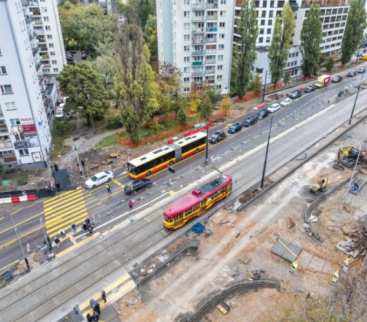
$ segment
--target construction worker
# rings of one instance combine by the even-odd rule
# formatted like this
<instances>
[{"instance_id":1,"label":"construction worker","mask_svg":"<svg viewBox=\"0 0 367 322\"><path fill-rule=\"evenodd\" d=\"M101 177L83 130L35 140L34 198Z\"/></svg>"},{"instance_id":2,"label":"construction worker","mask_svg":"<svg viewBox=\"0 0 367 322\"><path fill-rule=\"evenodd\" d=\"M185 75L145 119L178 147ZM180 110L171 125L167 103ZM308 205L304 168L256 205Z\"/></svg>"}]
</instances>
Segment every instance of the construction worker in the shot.
<instances>
[{"instance_id":1,"label":"construction worker","mask_svg":"<svg viewBox=\"0 0 367 322\"><path fill-rule=\"evenodd\" d=\"M108 193L112 193L112 189L110 183L107 183L106 185L106 189Z\"/></svg>"}]
</instances>

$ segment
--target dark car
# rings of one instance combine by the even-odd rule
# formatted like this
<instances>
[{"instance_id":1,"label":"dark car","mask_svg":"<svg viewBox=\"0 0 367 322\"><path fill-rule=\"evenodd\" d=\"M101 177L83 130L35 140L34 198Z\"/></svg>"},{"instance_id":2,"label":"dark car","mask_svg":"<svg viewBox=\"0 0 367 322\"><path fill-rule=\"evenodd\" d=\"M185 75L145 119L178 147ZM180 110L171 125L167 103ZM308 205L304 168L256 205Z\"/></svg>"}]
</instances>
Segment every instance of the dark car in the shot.
<instances>
[{"instance_id":1,"label":"dark car","mask_svg":"<svg viewBox=\"0 0 367 322\"><path fill-rule=\"evenodd\" d=\"M349 77L353 77L357 75L357 72L353 70L351 71L349 71L346 76Z\"/></svg>"},{"instance_id":2,"label":"dark car","mask_svg":"<svg viewBox=\"0 0 367 322\"><path fill-rule=\"evenodd\" d=\"M295 99L300 97L302 96L302 92L299 90L295 90L293 91L289 93L288 92L288 97L292 98L290 99Z\"/></svg>"},{"instance_id":3,"label":"dark car","mask_svg":"<svg viewBox=\"0 0 367 322\"><path fill-rule=\"evenodd\" d=\"M255 114L247 116L243 121L242 124L243 127L248 127L255 124L258 120L258 115L256 114Z\"/></svg>"},{"instance_id":4,"label":"dark car","mask_svg":"<svg viewBox=\"0 0 367 322\"><path fill-rule=\"evenodd\" d=\"M333 82L331 83L337 83L342 81L343 79L344 78L340 75L336 75L334 76L333 76L331 81Z\"/></svg>"},{"instance_id":5,"label":"dark car","mask_svg":"<svg viewBox=\"0 0 367 322\"><path fill-rule=\"evenodd\" d=\"M242 125L238 122L237 122L233 124L229 127L228 132L229 134L233 134L240 131L242 129Z\"/></svg>"},{"instance_id":6,"label":"dark car","mask_svg":"<svg viewBox=\"0 0 367 322\"><path fill-rule=\"evenodd\" d=\"M261 120L265 118L269 115L269 111L266 109L262 110L260 110L257 114L259 120Z\"/></svg>"},{"instance_id":7,"label":"dark car","mask_svg":"<svg viewBox=\"0 0 367 322\"><path fill-rule=\"evenodd\" d=\"M214 144L215 144L225 139L226 137L226 136L225 132L221 130L216 130L209 138L209 143Z\"/></svg>"},{"instance_id":8,"label":"dark car","mask_svg":"<svg viewBox=\"0 0 367 322\"><path fill-rule=\"evenodd\" d=\"M316 88L316 87L312 85L309 85L305 87L303 91L305 92L303 93L309 93L313 92Z\"/></svg>"},{"instance_id":9,"label":"dark car","mask_svg":"<svg viewBox=\"0 0 367 322\"><path fill-rule=\"evenodd\" d=\"M124 191L126 195L130 195L144 188L152 186L152 181L148 179L141 179L143 180L138 180L132 181L125 185L124 190Z\"/></svg>"}]
</instances>

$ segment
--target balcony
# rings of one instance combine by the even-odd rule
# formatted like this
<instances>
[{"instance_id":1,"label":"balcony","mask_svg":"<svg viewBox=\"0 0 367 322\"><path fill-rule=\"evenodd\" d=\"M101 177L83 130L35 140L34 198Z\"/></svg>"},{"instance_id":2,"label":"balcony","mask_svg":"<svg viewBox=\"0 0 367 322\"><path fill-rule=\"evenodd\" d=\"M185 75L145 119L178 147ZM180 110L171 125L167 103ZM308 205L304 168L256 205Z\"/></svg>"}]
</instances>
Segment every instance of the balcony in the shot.
<instances>
[{"instance_id":1,"label":"balcony","mask_svg":"<svg viewBox=\"0 0 367 322\"><path fill-rule=\"evenodd\" d=\"M3 159L3 163L16 163L17 161L16 156L14 155L5 155L7 156L3 156L2 161ZM0 160L1 162L1 158Z\"/></svg>"},{"instance_id":2,"label":"balcony","mask_svg":"<svg viewBox=\"0 0 367 322\"><path fill-rule=\"evenodd\" d=\"M206 8L209 9L215 9L213 10L218 9L218 3L207 3Z\"/></svg>"},{"instance_id":3,"label":"balcony","mask_svg":"<svg viewBox=\"0 0 367 322\"><path fill-rule=\"evenodd\" d=\"M192 3L191 6L192 10L205 10L206 6L206 5L204 1L200 2Z\"/></svg>"},{"instance_id":4,"label":"balcony","mask_svg":"<svg viewBox=\"0 0 367 322\"><path fill-rule=\"evenodd\" d=\"M33 135L37 134L37 130L35 124L28 124L26 125L21 125L18 127L23 134L28 135Z\"/></svg>"},{"instance_id":5,"label":"balcony","mask_svg":"<svg viewBox=\"0 0 367 322\"><path fill-rule=\"evenodd\" d=\"M211 38L206 38L205 41L205 43L216 43L217 42L217 38L215 37L209 37Z\"/></svg>"},{"instance_id":6,"label":"balcony","mask_svg":"<svg viewBox=\"0 0 367 322\"><path fill-rule=\"evenodd\" d=\"M212 33L213 32L217 32L218 30L218 28L216 27L210 27L208 28L207 28L206 32Z\"/></svg>"},{"instance_id":7,"label":"balcony","mask_svg":"<svg viewBox=\"0 0 367 322\"><path fill-rule=\"evenodd\" d=\"M192 44L195 45L202 45L204 43L204 39L202 38L193 38L192 40Z\"/></svg>"},{"instance_id":8,"label":"balcony","mask_svg":"<svg viewBox=\"0 0 367 322\"><path fill-rule=\"evenodd\" d=\"M201 16L192 16L192 22L204 22L205 20L205 16L203 15L199 15Z\"/></svg>"},{"instance_id":9,"label":"balcony","mask_svg":"<svg viewBox=\"0 0 367 322\"><path fill-rule=\"evenodd\" d=\"M0 149L12 149L13 147L11 141L0 141Z\"/></svg>"},{"instance_id":10,"label":"balcony","mask_svg":"<svg viewBox=\"0 0 367 322\"><path fill-rule=\"evenodd\" d=\"M193 63L192 61L192 66L202 66L203 64L203 62L201 61L194 61Z\"/></svg>"},{"instance_id":11,"label":"balcony","mask_svg":"<svg viewBox=\"0 0 367 322\"><path fill-rule=\"evenodd\" d=\"M216 60L214 59L209 59L211 60L207 60L206 59L205 64L208 65L216 64Z\"/></svg>"},{"instance_id":12,"label":"balcony","mask_svg":"<svg viewBox=\"0 0 367 322\"><path fill-rule=\"evenodd\" d=\"M217 14L213 15L208 15L207 13L206 21L216 21L218 20L218 16Z\"/></svg>"},{"instance_id":13,"label":"balcony","mask_svg":"<svg viewBox=\"0 0 367 322\"><path fill-rule=\"evenodd\" d=\"M204 28L197 28L192 30L192 34L203 34L204 32Z\"/></svg>"},{"instance_id":14,"label":"balcony","mask_svg":"<svg viewBox=\"0 0 367 322\"><path fill-rule=\"evenodd\" d=\"M31 20L32 21L32 25L37 26L43 26L43 23L41 18L36 16L33 16Z\"/></svg>"},{"instance_id":15,"label":"balcony","mask_svg":"<svg viewBox=\"0 0 367 322\"><path fill-rule=\"evenodd\" d=\"M205 54L204 50L199 50L201 51L194 51L191 53L193 57L194 56L203 56Z\"/></svg>"}]
</instances>

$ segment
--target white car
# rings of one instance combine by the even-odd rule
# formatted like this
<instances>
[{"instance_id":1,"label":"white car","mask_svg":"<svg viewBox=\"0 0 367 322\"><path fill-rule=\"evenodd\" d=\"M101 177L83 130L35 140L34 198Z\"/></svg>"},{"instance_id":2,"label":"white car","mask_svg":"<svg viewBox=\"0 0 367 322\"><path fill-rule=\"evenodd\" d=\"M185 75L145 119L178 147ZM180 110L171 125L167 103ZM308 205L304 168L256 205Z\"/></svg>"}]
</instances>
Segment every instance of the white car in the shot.
<instances>
[{"instance_id":1,"label":"white car","mask_svg":"<svg viewBox=\"0 0 367 322\"><path fill-rule=\"evenodd\" d=\"M57 109L55 115L56 118L63 118L64 116L64 114L63 109Z\"/></svg>"},{"instance_id":2,"label":"white car","mask_svg":"<svg viewBox=\"0 0 367 322\"><path fill-rule=\"evenodd\" d=\"M114 176L113 175L112 171L104 171L96 174L85 181L85 186L87 189L91 189L101 185L108 182L112 180Z\"/></svg>"},{"instance_id":3,"label":"white car","mask_svg":"<svg viewBox=\"0 0 367 322\"><path fill-rule=\"evenodd\" d=\"M274 103L270 105L267 109L270 113L273 113L277 111L281 108L280 104L276 103Z\"/></svg>"},{"instance_id":4,"label":"white car","mask_svg":"<svg viewBox=\"0 0 367 322\"><path fill-rule=\"evenodd\" d=\"M292 99L288 98L286 98L282 101L281 101L280 105L284 107L290 105L292 103Z\"/></svg>"}]
</instances>

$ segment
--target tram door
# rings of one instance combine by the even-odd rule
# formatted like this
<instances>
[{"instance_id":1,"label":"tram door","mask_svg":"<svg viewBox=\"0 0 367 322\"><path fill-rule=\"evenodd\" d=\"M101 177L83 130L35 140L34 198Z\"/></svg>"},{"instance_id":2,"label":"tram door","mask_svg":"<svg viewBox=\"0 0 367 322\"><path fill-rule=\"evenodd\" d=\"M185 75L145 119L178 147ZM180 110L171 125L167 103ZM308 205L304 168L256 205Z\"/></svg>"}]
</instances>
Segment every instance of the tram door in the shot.
<instances>
[{"instance_id":1,"label":"tram door","mask_svg":"<svg viewBox=\"0 0 367 322\"><path fill-rule=\"evenodd\" d=\"M181 146L180 146L177 144L173 144L172 147L174 148L175 152L175 156L176 162L180 161L182 157L182 153Z\"/></svg>"}]
</instances>

